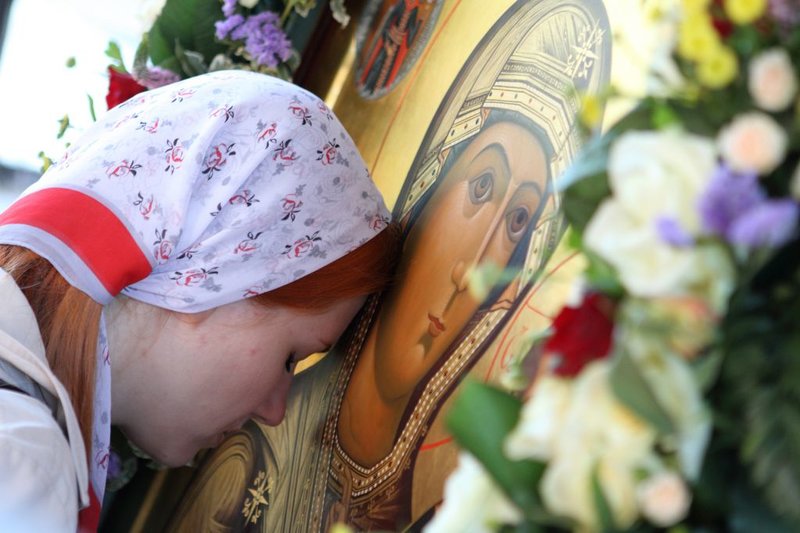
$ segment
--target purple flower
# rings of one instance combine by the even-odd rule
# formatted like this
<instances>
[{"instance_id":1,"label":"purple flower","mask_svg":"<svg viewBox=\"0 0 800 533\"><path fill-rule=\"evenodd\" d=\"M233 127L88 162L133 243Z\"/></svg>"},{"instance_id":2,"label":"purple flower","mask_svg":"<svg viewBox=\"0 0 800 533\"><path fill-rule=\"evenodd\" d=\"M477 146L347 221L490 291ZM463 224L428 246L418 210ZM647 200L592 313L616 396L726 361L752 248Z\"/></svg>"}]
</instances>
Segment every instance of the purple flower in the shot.
<instances>
[{"instance_id":1,"label":"purple flower","mask_svg":"<svg viewBox=\"0 0 800 533\"><path fill-rule=\"evenodd\" d=\"M167 69L157 66L148 68L144 78L137 78L136 81L149 89L153 89L179 81L180 79L179 75Z\"/></svg>"},{"instance_id":2,"label":"purple flower","mask_svg":"<svg viewBox=\"0 0 800 533\"><path fill-rule=\"evenodd\" d=\"M291 43L286 35L279 26L280 20L276 13L267 11L248 17L245 22L234 29L230 34L231 39L245 40L245 50L257 64L274 68L278 65L278 61L286 61L291 55Z\"/></svg>"},{"instance_id":3,"label":"purple flower","mask_svg":"<svg viewBox=\"0 0 800 533\"><path fill-rule=\"evenodd\" d=\"M800 212L796 203L788 198L778 200L767 200L741 214L731 225L728 232L728 238L731 243L753 248L766 246L775 247L782 245L791 238L795 230Z\"/></svg>"},{"instance_id":4,"label":"purple flower","mask_svg":"<svg viewBox=\"0 0 800 533\"><path fill-rule=\"evenodd\" d=\"M236 7L238 3L238 0L223 0L222 11L225 17L231 17L235 12Z\"/></svg>"},{"instance_id":5,"label":"purple flower","mask_svg":"<svg viewBox=\"0 0 800 533\"><path fill-rule=\"evenodd\" d=\"M769 0L768 10L770 15L780 28L785 31L790 30L800 24L800 1L796 0Z\"/></svg>"},{"instance_id":6,"label":"purple flower","mask_svg":"<svg viewBox=\"0 0 800 533\"><path fill-rule=\"evenodd\" d=\"M244 16L237 14L233 14L227 18L216 22L215 25L216 31L215 36L220 40L227 38L231 33L242 26L245 21Z\"/></svg>"},{"instance_id":7,"label":"purple flower","mask_svg":"<svg viewBox=\"0 0 800 533\"><path fill-rule=\"evenodd\" d=\"M694 239L680 224L678 220L672 217L666 216L660 216L655 220L656 230L660 238L666 243L676 247L684 247L694 245Z\"/></svg>"},{"instance_id":8,"label":"purple flower","mask_svg":"<svg viewBox=\"0 0 800 533\"><path fill-rule=\"evenodd\" d=\"M710 181L708 186L699 199L698 207L702 225L709 233L720 236L725 236L736 218L746 211L763 202L765 196L758 184L756 173L737 173L720 164L716 170Z\"/></svg>"}]
</instances>

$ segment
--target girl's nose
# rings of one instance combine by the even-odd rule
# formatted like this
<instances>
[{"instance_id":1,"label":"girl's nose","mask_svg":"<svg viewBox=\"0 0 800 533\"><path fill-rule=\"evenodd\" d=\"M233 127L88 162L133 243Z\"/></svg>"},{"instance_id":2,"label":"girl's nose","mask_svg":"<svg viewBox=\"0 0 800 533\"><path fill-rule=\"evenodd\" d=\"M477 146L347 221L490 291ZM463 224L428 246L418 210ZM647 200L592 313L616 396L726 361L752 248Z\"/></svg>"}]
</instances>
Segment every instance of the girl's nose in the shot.
<instances>
[{"instance_id":1,"label":"girl's nose","mask_svg":"<svg viewBox=\"0 0 800 533\"><path fill-rule=\"evenodd\" d=\"M286 400L284 396L283 400L278 402L273 400L268 401L259 406L252 414L252 418L258 422L270 426L276 426L280 424L284 418L286 410Z\"/></svg>"}]
</instances>

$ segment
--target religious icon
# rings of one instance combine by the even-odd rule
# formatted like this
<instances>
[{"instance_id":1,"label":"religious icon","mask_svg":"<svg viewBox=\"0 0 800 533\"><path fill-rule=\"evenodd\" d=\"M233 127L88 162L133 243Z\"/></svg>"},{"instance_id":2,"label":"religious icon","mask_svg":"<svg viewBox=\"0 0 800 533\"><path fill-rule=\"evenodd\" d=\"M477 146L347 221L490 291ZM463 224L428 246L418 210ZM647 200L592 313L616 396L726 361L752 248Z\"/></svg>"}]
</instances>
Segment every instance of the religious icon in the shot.
<instances>
[{"instance_id":1,"label":"religious icon","mask_svg":"<svg viewBox=\"0 0 800 533\"><path fill-rule=\"evenodd\" d=\"M443 0L378 0L370 3L359 27L357 39L359 43L360 54L356 82L359 93L365 98L377 98L389 92L405 75L416 60L428 41L442 4Z\"/></svg>"},{"instance_id":2,"label":"religious icon","mask_svg":"<svg viewBox=\"0 0 800 533\"><path fill-rule=\"evenodd\" d=\"M490 376L496 354L489 350L530 302L564 230L556 182L580 147L581 139L574 119L580 91L596 92L609 81L611 35L602 2L587 0L545 0L514 3L481 40L451 85L420 144L394 208L394 215L403 225L405 240L397 281L385 294L370 300L344 339L319 363L297 377L283 425L272 428L251 423L210 455L191 485L171 524L171 529L246 526L259 531L327 531L333 523L344 522L359 530L399 530L428 519L441 499L443 483L455 463L456 448L443 435L442 412L466 375ZM513 279L494 286L480 302L467 292L468 273L489 263L517 272Z\"/></svg>"}]
</instances>

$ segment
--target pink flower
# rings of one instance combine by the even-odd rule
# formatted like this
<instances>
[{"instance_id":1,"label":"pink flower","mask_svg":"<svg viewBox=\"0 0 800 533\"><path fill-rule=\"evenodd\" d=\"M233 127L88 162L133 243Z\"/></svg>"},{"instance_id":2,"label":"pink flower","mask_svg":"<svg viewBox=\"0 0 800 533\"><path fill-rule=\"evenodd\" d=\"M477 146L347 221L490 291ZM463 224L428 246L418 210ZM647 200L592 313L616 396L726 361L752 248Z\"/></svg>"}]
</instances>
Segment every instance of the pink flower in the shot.
<instances>
[{"instance_id":1,"label":"pink flower","mask_svg":"<svg viewBox=\"0 0 800 533\"><path fill-rule=\"evenodd\" d=\"M773 48L762 53L753 58L750 63L748 84L749 90L756 104L761 108L768 111L781 111L786 109L792 102L797 91L797 82L790 58L787 52L781 48Z\"/></svg>"},{"instance_id":2,"label":"pink flower","mask_svg":"<svg viewBox=\"0 0 800 533\"><path fill-rule=\"evenodd\" d=\"M730 124L723 128L717 140L721 155L731 169L737 172L755 172L761 175L767 174L775 169L784 159L787 147L787 135L778 123L769 116L760 112L750 112L737 115Z\"/></svg>"}]
</instances>

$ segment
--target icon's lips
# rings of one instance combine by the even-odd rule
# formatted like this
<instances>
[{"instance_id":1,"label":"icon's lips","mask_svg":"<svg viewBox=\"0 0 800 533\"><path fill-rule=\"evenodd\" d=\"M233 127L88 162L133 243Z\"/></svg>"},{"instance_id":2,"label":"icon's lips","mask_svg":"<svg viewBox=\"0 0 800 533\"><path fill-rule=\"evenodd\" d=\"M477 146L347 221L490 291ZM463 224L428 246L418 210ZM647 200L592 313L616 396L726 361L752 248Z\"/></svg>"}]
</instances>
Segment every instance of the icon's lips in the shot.
<instances>
[{"instance_id":1,"label":"icon's lips","mask_svg":"<svg viewBox=\"0 0 800 533\"><path fill-rule=\"evenodd\" d=\"M429 325L428 332L432 337L436 337L442 333L447 328L440 318L435 315L428 313Z\"/></svg>"}]
</instances>

